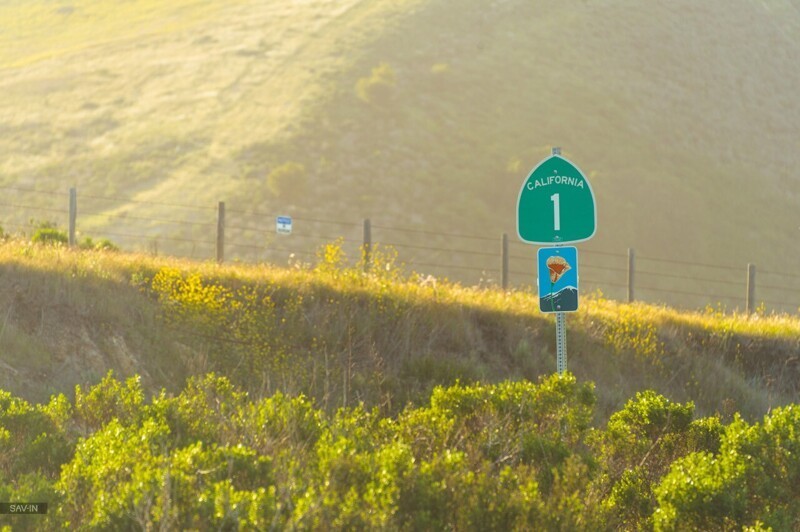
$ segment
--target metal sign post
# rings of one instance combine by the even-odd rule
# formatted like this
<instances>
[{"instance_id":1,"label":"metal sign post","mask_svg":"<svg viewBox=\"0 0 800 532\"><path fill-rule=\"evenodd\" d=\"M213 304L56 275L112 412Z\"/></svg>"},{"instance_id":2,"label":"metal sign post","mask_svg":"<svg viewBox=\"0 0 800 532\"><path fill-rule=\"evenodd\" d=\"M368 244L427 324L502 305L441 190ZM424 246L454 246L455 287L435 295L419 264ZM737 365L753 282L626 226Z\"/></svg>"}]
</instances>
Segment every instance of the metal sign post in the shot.
<instances>
[{"instance_id":1,"label":"metal sign post","mask_svg":"<svg viewBox=\"0 0 800 532\"><path fill-rule=\"evenodd\" d=\"M557 371L559 375L563 375L567 368L567 357L566 334L566 320L565 313L559 311L556 315L556 336L557 358Z\"/></svg>"}]
</instances>

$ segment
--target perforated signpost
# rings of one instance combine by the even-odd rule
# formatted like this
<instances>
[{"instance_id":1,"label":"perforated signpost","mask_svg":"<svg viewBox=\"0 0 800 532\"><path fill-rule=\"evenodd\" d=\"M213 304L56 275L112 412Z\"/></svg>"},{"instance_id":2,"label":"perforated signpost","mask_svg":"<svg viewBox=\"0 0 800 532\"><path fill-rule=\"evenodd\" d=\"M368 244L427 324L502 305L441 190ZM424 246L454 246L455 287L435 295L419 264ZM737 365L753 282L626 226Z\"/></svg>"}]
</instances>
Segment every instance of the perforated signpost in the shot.
<instances>
[{"instance_id":1,"label":"perforated signpost","mask_svg":"<svg viewBox=\"0 0 800 532\"><path fill-rule=\"evenodd\" d=\"M530 173L523 183L517 202L517 230L519 238L526 243L548 246L540 249L537 255L537 280L540 302L540 311L556 314L557 369L559 374L566 372L566 323L565 312L577 311L578 305L578 265L577 248L563 245L586 241L593 237L596 231L596 211L594 193L588 180L576 166L561 156L560 148L553 148L552 155L538 164Z\"/></svg>"}]
</instances>

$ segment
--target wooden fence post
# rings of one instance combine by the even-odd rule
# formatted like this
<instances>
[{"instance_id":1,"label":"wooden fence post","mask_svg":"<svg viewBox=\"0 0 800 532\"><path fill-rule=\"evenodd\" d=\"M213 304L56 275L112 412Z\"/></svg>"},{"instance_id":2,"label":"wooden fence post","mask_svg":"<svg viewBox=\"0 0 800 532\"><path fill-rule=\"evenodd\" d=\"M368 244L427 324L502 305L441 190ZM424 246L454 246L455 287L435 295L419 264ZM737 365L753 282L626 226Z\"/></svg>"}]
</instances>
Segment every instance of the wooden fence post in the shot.
<instances>
[{"instance_id":1,"label":"wooden fence post","mask_svg":"<svg viewBox=\"0 0 800 532\"><path fill-rule=\"evenodd\" d=\"M508 290L509 265L509 251L508 236L506 233L502 233L501 246L501 285L503 290Z\"/></svg>"},{"instance_id":2,"label":"wooden fence post","mask_svg":"<svg viewBox=\"0 0 800 532\"><path fill-rule=\"evenodd\" d=\"M635 265L635 250L631 248L628 248L628 258L627 281L627 299L628 303L632 303L635 297L634 294L634 287Z\"/></svg>"},{"instance_id":3,"label":"wooden fence post","mask_svg":"<svg viewBox=\"0 0 800 532\"><path fill-rule=\"evenodd\" d=\"M371 246L372 242L371 233L371 222L368 218L363 220L363 245L362 250L364 263L363 267L365 273L368 273L371 265Z\"/></svg>"},{"instance_id":4,"label":"wooden fence post","mask_svg":"<svg viewBox=\"0 0 800 532\"><path fill-rule=\"evenodd\" d=\"M75 187L69 189L69 210L68 233L68 245L73 248L76 244L76 229L77 207L77 191Z\"/></svg>"},{"instance_id":5,"label":"wooden fence post","mask_svg":"<svg viewBox=\"0 0 800 532\"><path fill-rule=\"evenodd\" d=\"M747 282L746 305L746 312L748 315L754 312L755 300L755 282L756 268L754 264L748 262L747 271Z\"/></svg>"},{"instance_id":6,"label":"wooden fence post","mask_svg":"<svg viewBox=\"0 0 800 532\"><path fill-rule=\"evenodd\" d=\"M221 200L218 204L217 236L216 241L216 259L219 264L224 263L224 240L225 218L225 203Z\"/></svg>"}]
</instances>

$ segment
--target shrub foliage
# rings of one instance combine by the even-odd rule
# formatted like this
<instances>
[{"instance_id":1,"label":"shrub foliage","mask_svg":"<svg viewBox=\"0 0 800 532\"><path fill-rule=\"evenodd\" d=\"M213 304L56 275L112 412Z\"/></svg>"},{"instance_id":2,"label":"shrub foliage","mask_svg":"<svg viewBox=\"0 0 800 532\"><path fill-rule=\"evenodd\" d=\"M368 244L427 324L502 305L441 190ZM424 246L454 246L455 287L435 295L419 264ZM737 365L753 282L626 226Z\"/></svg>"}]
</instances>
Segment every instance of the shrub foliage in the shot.
<instances>
[{"instance_id":1,"label":"shrub foliage","mask_svg":"<svg viewBox=\"0 0 800 532\"><path fill-rule=\"evenodd\" d=\"M592 428L595 396L592 383L579 383L572 375L544 377L536 384L525 381L436 387L425 406L409 406L393 417L357 405L328 414L303 396L274 395L257 400L215 373L190 379L179 396L158 395L146 401L137 377L121 383L110 374L90 390L77 389L74 404L61 394L45 405L34 405L0 391L0 497L4 500L46 500L53 508L47 516L15 517L14 529L235 529L584 530L653 529L657 530L796 529L800 523L800 406L780 407L752 426L738 417L726 426L717 417L694 419L692 403L678 404L650 391L639 393L610 418L605 428Z\"/></svg>"}]
</instances>

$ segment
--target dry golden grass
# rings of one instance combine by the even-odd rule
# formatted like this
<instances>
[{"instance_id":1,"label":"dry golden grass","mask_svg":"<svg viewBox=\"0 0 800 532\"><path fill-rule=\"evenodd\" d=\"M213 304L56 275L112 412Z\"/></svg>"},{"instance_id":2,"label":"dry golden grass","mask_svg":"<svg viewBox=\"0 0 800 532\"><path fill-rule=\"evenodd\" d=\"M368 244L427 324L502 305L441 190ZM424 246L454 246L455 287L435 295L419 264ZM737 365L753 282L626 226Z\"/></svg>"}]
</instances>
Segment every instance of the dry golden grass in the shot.
<instances>
[{"instance_id":1,"label":"dry golden grass","mask_svg":"<svg viewBox=\"0 0 800 532\"><path fill-rule=\"evenodd\" d=\"M0 246L1 301L9 309L0 338L0 360L13 371L2 385L33 398L97 381L110 367L123 375L141 373L149 389L176 389L188 375L212 370L232 375L257 395L281 390L310 395L327 407L362 401L392 409L425 396L436 383L534 379L555 370L554 320L538 312L538 300L530 291L472 287L410 274L393 265L390 252L381 256L371 274L337 263L334 243L321 251L319 264L282 268L270 265L219 264L134 254L75 250L10 241ZM580 312L568 316L568 366L579 378L596 382L601 416L616 409L638 390L652 388L677 400L695 400L701 413L739 411L752 418L778 405L797 401L799 318L787 315L746 316L716 312L682 312L661 306L623 304L596 296L583 299ZM30 379L23 389L18 384L22 375Z\"/></svg>"}]
</instances>

